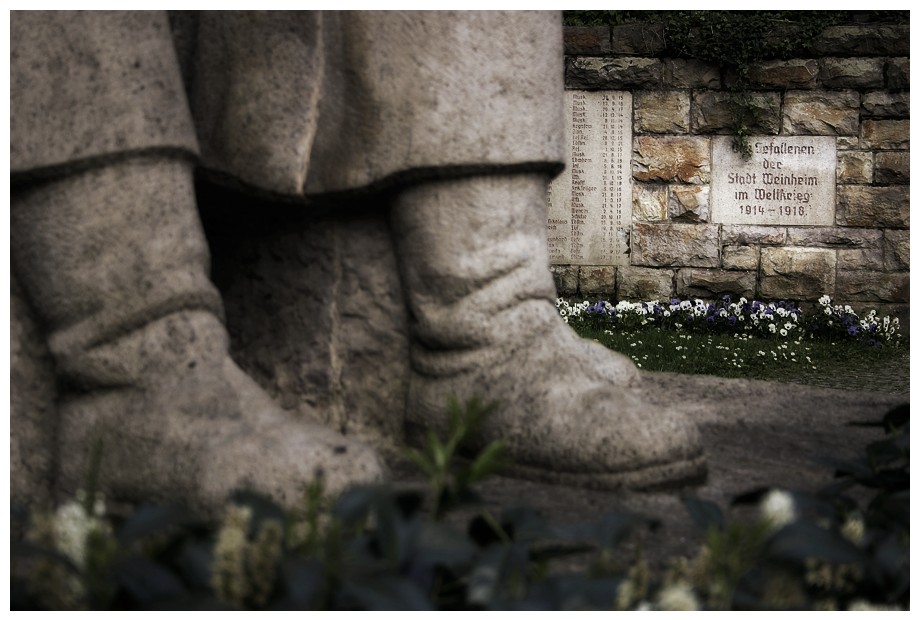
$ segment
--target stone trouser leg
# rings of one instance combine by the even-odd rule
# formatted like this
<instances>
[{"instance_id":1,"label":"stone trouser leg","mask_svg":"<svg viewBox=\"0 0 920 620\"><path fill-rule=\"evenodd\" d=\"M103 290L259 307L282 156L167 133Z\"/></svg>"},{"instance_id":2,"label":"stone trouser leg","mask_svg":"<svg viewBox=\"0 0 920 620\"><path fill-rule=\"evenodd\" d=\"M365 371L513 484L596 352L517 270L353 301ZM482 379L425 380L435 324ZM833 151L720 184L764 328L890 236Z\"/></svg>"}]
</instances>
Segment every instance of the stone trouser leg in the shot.
<instances>
[{"instance_id":1,"label":"stone trouser leg","mask_svg":"<svg viewBox=\"0 0 920 620\"><path fill-rule=\"evenodd\" d=\"M484 176L429 183L408 189L397 197L392 213L393 232L410 314L411 372L406 424L411 437L421 429L443 427L447 400L452 393L462 400L475 396L502 404L499 412L489 420L482 441L501 439L509 444L515 471L522 476L584 486L644 488L690 481L705 476L705 461L696 427L674 411L652 407L641 398L639 373L630 359L576 336L556 312L545 230L546 178L538 174Z\"/></svg>"},{"instance_id":2,"label":"stone trouser leg","mask_svg":"<svg viewBox=\"0 0 920 620\"><path fill-rule=\"evenodd\" d=\"M12 264L45 327L63 395L60 408L58 487L61 493L73 493L84 481L88 453L101 441L102 452L101 487L111 496L124 500L181 502L200 512L213 512L234 489L245 487L267 494L288 506L299 505L305 484L322 475L329 490L339 490L351 483L380 480L384 468L374 451L321 426L283 414L268 397L228 356L228 336L223 324L221 299L208 278L209 254L195 207L191 166L186 160L155 157L139 157L28 187L14 194L11 218Z\"/></svg>"}]
</instances>

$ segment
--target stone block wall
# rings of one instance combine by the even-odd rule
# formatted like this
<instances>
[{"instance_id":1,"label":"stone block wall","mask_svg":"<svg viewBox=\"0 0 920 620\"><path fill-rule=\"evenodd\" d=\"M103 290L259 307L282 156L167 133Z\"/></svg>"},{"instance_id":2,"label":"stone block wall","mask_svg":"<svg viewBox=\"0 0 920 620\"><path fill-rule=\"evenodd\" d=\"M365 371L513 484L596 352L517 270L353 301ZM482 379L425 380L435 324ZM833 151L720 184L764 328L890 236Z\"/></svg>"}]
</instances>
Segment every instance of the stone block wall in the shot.
<instances>
[{"instance_id":1,"label":"stone block wall","mask_svg":"<svg viewBox=\"0 0 920 620\"><path fill-rule=\"evenodd\" d=\"M633 95L632 216L629 266L552 265L560 294L629 299L741 296L811 302L828 293L836 302L903 313L909 300L909 25L862 25L828 28L814 43L809 57L763 62L751 70L755 123L749 134L767 136L834 136L836 140L836 209L832 226L768 226L713 223L710 219L711 147L714 135L730 134L729 87L734 77L714 64L665 56L662 27L651 24L628 24L611 27L566 27L565 32L566 89L630 91Z\"/></svg>"}]
</instances>

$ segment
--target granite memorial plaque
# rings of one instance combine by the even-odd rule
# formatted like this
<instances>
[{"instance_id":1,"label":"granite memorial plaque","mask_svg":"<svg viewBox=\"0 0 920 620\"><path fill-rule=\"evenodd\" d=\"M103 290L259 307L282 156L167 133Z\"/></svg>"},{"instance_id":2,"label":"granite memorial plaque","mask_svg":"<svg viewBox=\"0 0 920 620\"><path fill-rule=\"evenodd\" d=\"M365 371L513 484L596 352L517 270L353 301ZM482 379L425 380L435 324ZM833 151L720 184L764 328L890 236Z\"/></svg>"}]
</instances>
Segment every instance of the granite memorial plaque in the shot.
<instances>
[{"instance_id":1,"label":"granite memorial plaque","mask_svg":"<svg viewBox=\"0 0 920 620\"><path fill-rule=\"evenodd\" d=\"M566 91L566 132L567 168L549 186L548 235L551 264L588 265L629 265L628 236L631 223L632 209L630 160L632 151L632 96L629 92L611 91Z\"/></svg>"},{"instance_id":2,"label":"granite memorial plaque","mask_svg":"<svg viewBox=\"0 0 920 620\"><path fill-rule=\"evenodd\" d=\"M715 136L712 140L711 222L716 223L778 225L833 225L835 221L836 193L836 138L832 136L757 136L750 138L754 155L746 161L732 144L732 138L728 136Z\"/></svg>"}]
</instances>

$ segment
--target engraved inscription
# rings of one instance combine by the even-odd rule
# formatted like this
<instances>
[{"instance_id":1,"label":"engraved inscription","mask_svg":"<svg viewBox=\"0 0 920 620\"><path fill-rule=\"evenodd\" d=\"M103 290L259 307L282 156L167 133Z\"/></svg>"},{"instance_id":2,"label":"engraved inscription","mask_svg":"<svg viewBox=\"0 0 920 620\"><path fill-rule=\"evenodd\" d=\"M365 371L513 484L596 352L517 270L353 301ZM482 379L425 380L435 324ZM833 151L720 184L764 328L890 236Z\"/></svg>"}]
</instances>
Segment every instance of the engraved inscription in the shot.
<instances>
[{"instance_id":1,"label":"engraved inscription","mask_svg":"<svg viewBox=\"0 0 920 620\"><path fill-rule=\"evenodd\" d=\"M628 232L631 220L630 162L632 138L631 125L632 101L631 93L616 91L593 92L585 91L566 91L566 126L567 168L550 184L548 219L547 224L551 263L578 265L615 265L628 264Z\"/></svg>"},{"instance_id":2,"label":"engraved inscription","mask_svg":"<svg viewBox=\"0 0 920 620\"><path fill-rule=\"evenodd\" d=\"M712 150L711 220L716 223L780 225L833 225L836 200L836 139L830 136L772 136L751 138L753 154L749 160L744 160L727 136L713 137Z\"/></svg>"}]
</instances>

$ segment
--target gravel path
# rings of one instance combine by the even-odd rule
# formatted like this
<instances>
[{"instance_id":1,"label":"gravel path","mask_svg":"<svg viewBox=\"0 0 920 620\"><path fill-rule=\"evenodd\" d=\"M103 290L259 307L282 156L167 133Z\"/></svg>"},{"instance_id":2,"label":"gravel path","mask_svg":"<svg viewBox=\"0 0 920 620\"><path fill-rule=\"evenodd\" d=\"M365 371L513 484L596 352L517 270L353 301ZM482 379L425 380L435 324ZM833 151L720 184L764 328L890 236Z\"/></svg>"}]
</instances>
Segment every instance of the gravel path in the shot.
<instances>
[{"instance_id":1,"label":"gravel path","mask_svg":"<svg viewBox=\"0 0 920 620\"><path fill-rule=\"evenodd\" d=\"M909 369L910 355L908 349L903 352L884 360L875 361L867 366L857 362L843 366L835 367L831 373L826 373L800 376L790 382L802 384L848 390L868 391L907 396L909 392Z\"/></svg>"}]
</instances>

